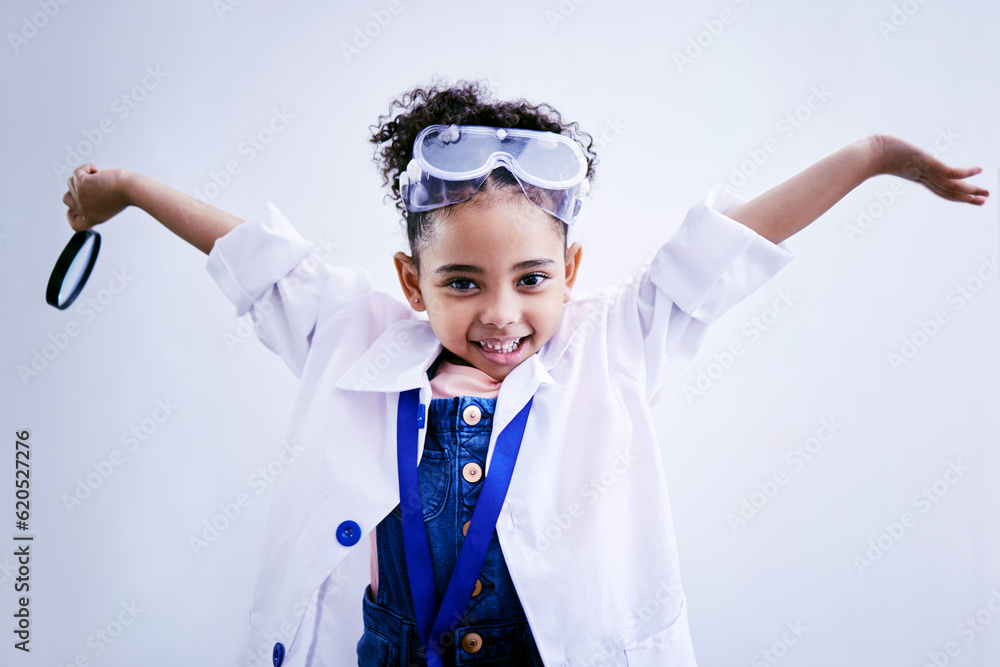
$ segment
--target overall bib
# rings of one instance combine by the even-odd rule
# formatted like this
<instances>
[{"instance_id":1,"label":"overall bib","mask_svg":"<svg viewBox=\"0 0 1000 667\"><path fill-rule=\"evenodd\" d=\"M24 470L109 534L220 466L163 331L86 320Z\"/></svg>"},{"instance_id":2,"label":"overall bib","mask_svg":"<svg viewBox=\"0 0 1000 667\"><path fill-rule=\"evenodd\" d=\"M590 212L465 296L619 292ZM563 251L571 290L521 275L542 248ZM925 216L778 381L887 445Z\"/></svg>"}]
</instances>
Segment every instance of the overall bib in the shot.
<instances>
[{"instance_id":1,"label":"overall bib","mask_svg":"<svg viewBox=\"0 0 1000 667\"><path fill-rule=\"evenodd\" d=\"M462 396L451 398L432 398L429 405L424 451L417 469L424 521L431 550L437 600L442 600L457 560L467 522L471 520L483 483L485 462L492 429L496 398ZM443 644L442 657L445 665L520 665L541 667L542 663L503 557L495 530L464 618L456 626L453 643ZM368 586L362 603L365 632L357 646L360 667L415 667L427 664L417 627L405 562L402 523L398 505L377 527L378 590L374 601Z\"/></svg>"}]
</instances>

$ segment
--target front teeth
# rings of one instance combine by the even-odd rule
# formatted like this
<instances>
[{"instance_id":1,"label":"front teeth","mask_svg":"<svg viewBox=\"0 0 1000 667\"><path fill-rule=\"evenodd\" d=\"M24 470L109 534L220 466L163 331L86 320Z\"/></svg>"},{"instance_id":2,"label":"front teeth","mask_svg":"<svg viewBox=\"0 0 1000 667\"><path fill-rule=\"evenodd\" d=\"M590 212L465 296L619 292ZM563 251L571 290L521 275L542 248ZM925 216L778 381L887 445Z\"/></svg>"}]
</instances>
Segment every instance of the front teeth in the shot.
<instances>
[{"instance_id":1,"label":"front teeth","mask_svg":"<svg viewBox=\"0 0 1000 667\"><path fill-rule=\"evenodd\" d=\"M484 341L480 343L484 349L495 352L505 353L509 353L515 350L519 345L522 339L518 339L505 346L498 346Z\"/></svg>"}]
</instances>

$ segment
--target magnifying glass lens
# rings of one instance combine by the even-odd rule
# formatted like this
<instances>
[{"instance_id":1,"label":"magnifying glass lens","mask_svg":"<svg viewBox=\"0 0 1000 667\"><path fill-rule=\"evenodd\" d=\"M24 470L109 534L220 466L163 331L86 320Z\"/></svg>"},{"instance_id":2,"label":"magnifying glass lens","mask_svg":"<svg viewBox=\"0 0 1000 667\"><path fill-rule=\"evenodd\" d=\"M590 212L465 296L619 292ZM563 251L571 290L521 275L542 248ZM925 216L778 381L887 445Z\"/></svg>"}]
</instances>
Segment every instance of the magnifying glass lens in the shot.
<instances>
[{"instance_id":1,"label":"magnifying glass lens","mask_svg":"<svg viewBox=\"0 0 1000 667\"><path fill-rule=\"evenodd\" d=\"M83 245L74 257L63 279L58 298L60 304L67 304L74 291L84 282L83 278L85 273L87 273L90 266L90 260L94 252L95 241L93 236L90 236L85 240Z\"/></svg>"},{"instance_id":2,"label":"magnifying glass lens","mask_svg":"<svg viewBox=\"0 0 1000 667\"><path fill-rule=\"evenodd\" d=\"M47 287L46 298L47 303L61 310L71 305L81 291L92 270L99 252L100 242L100 235L90 230L76 232L61 254L53 270Z\"/></svg>"}]
</instances>

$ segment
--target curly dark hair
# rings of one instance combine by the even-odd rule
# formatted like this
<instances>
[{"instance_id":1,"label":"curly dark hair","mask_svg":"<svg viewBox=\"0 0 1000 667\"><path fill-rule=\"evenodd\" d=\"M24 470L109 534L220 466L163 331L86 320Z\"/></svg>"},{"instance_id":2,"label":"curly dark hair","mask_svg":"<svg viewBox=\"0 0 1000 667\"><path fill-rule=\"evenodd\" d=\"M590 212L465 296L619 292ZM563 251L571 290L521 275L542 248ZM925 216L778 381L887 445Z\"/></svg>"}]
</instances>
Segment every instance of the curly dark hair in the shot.
<instances>
[{"instance_id":1,"label":"curly dark hair","mask_svg":"<svg viewBox=\"0 0 1000 667\"><path fill-rule=\"evenodd\" d=\"M545 131L567 135L582 144L588 164L587 177L593 183L597 158L593 148L593 136L579 129L577 122L567 123L556 109L545 103L534 105L523 98L511 101L494 101L488 82L459 80L453 85L436 81L426 87L418 86L390 102L388 112L379 116L377 125L370 126L372 133L370 140L375 146L373 158L390 193L385 196L391 197L406 224L408 240L415 265L419 268L418 254L433 223L435 211L424 213L413 213L406 210L400 196L398 176L411 161L414 141L421 130L432 124L475 125ZM521 188L511 173L501 167L493 171L482 188L483 193L505 188ZM550 215L558 225L565 243L567 231L565 223Z\"/></svg>"}]
</instances>

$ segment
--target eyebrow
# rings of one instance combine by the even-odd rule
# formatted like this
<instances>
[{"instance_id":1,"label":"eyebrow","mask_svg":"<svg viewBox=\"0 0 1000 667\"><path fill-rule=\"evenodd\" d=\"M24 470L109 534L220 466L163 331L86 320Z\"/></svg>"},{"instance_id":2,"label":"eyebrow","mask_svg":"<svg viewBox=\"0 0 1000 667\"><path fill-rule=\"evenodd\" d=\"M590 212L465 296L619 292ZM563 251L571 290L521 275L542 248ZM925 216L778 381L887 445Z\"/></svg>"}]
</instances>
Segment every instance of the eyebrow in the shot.
<instances>
[{"instance_id":1,"label":"eyebrow","mask_svg":"<svg viewBox=\"0 0 1000 667\"><path fill-rule=\"evenodd\" d=\"M448 264L440 267L435 270L435 274L442 275L446 275L459 273L480 275L484 273L483 269L474 265L458 264ZM523 261L512 266L511 271L516 272L538 268L546 267L557 264L554 260L543 258Z\"/></svg>"}]
</instances>

